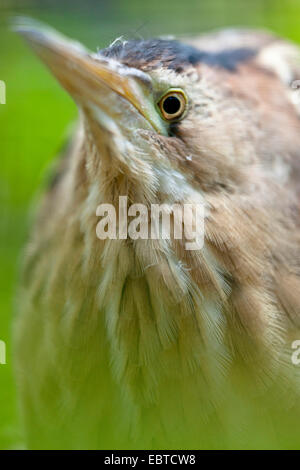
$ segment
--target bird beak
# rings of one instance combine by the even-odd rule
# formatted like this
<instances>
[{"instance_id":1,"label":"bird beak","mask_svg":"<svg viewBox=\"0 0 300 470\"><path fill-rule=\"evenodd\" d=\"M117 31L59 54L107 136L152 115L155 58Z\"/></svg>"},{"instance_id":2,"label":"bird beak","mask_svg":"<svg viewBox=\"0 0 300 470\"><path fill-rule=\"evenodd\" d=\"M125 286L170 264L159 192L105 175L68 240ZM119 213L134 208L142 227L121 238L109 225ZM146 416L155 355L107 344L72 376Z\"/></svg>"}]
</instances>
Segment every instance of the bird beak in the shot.
<instances>
[{"instance_id":1,"label":"bird beak","mask_svg":"<svg viewBox=\"0 0 300 470\"><path fill-rule=\"evenodd\" d=\"M25 18L17 18L13 24L13 29L23 36L32 48L48 67L61 84L79 104L86 106L90 105L98 107L114 120L118 121L124 99L136 109L141 120L141 126L146 129L154 130L161 134L166 135L166 130L164 122L158 112L153 98L151 78L142 71L127 67L115 60L106 58L100 54L93 54L79 43L65 37L54 30L34 20ZM116 106L116 99L119 105Z\"/></svg>"}]
</instances>

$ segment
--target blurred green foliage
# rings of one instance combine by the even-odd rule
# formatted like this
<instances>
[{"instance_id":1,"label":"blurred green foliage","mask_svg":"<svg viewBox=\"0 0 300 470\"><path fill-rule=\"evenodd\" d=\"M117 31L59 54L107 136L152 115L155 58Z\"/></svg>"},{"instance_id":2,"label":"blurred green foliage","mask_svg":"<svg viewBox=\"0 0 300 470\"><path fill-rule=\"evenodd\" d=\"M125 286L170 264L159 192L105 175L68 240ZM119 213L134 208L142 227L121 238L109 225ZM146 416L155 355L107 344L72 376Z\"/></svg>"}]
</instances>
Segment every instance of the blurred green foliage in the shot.
<instances>
[{"instance_id":1,"label":"blurred green foliage","mask_svg":"<svg viewBox=\"0 0 300 470\"><path fill-rule=\"evenodd\" d=\"M0 204L1 208L0 235L1 270L0 275L0 338L7 343L7 365L0 365L0 448L14 448L22 445L17 416L16 395L13 377L13 363L11 339L11 330L15 301L15 296L21 251L26 239L30 222L28 215L32 200L44 177L47 166L61 146L67 126L76 116L76 106L29 49L8 29L7 20L12 15L26 15L41 19L68 35L75 37L93 49L104 47L116 37L123 35L127 37L147 37L156 35L194 33L232 25L266 28L300 42L300 0L184 0L153 0L146 2L138 0L82 1L34 1L0 0L0 79L5 81L7 88L6 105L0 105ZM291 436L282 437L282 446L291 447L295 445L293 437L295 429L291 429ZM264 442L264 435L249 441L249 445L269 446L271 442Z\"/></svg>"}]
</instances>

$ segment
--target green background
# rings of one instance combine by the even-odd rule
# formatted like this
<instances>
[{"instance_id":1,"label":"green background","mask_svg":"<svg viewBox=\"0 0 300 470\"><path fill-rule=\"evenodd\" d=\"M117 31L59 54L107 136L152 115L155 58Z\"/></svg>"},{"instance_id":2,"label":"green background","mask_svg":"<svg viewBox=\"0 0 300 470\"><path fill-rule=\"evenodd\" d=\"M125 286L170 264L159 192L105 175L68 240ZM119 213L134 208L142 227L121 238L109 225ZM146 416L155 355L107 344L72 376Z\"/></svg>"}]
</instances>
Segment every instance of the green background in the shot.
<instances>
[{"instance_id":1,"label":"green background","mask_svg":"<svg viewBox=\"0 0 300 470\"><path fill-rule=\"evenodd\" d=\"M194 33L232 25L272 29L281 35L300 42L300 0L155 0L147 1L136 0L124 1L119 0L99 1L18 1L0 0L0 79L5 81L7 89L5 106L0 104L0 205L1 209L0 230L1 277L0 282L0 339L5 341L7 346L7 365L0 365L0 448L18 448L23 446L17 418L16 391L14 386L11 347L11 326L14 313L15 295L22 249L25 242L30 224L30 210L47 172L47 168L63 142L68 126L76 117L77 112L74 104L34 55L8 27L7 22L11 15L25 15L43 20L66 34L76 38L94 50L106 46L118 36L147 38L156 35ZM291 423L290 433L285 434L280 440L282 448L296 447L296 425ZM249 447L271 447L272 443L261 432L249 440Z\"/></svg>"}]
</instances>

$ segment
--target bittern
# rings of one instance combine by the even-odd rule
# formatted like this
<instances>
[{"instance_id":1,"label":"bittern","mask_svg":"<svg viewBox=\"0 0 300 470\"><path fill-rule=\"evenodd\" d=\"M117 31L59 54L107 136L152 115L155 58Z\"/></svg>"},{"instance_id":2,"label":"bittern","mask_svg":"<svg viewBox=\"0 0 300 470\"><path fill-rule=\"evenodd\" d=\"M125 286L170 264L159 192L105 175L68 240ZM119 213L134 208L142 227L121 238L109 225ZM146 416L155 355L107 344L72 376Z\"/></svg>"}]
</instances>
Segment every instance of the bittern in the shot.
<instances>
[{"instance_id":1,"label":"bittern","mask_svg":"<svg viewBox=\"0 0 300 470\"><path fill-rule=\"evenodd\" d=\"M268 393L279 377L285 385L298 372L290 359L292 342L299 336L300 316L300 109L292 82L300 77L299 52L295 45L264 32L241 30L227 30L189 39L118 40L108 47L95 53L47 28L23 19L16 27L78 105L80 119L76 131L44 197L27 250L20 299L20 310L15 327L17 378L29 447L72 448L177 447L202 446L207 422L214 416L214 426L224 427L227 395L252 398ZM165 206L204 203L204 245L200 250L186 250L185 239L99 238L96 233L98 204L111 204L118 212L119 196L127 196L128 204L161 205Z\"/></svg>"}]
</instances>

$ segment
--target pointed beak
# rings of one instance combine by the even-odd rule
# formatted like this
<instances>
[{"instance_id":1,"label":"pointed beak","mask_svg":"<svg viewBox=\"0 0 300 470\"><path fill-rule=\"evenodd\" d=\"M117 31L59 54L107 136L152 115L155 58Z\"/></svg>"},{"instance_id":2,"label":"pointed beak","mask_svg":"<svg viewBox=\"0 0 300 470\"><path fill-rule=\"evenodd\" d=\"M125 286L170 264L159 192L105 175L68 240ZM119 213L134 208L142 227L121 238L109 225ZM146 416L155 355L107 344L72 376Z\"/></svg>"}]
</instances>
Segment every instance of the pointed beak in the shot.
<instances>
[{"instance_id":1,"label":"pointed beak","mask_svg":"<svg viewBox=\"0 0 300 470\"><path fill-rule=\"evenodd\" d=\"M165 125L157 110L153 97L151 79L149 75L137 69L128 67L115 60L96 54L92 53L79 43L65 37L54 30L38 22L25 18L17 18L13 24L13 29L24 37L36 53L48 67L61 84L70 94L78 104L85 105L91 104L117 121L122 111L122 103L126 99L128 111L128 102L137 111L143 128L153 130L161 134L166 135Z\"/></svg>"}]
</instances>

